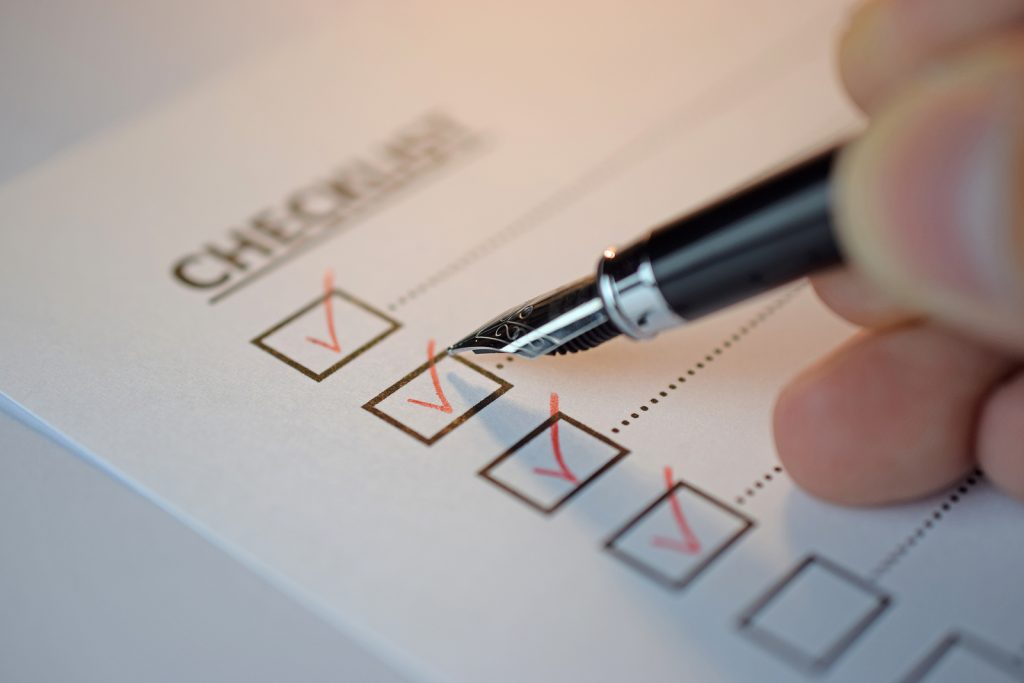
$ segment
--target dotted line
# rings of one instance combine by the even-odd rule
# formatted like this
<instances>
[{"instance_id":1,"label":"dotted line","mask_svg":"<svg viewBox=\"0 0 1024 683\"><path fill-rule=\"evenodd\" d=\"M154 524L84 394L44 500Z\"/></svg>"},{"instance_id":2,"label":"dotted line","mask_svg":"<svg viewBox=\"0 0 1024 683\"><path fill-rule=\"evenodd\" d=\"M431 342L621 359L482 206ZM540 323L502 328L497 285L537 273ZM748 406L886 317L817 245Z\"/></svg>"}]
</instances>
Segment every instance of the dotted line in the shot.
<instances>
[{"instance_id":1,"label":"dotted line","mask_svg":"<svg viewBox=\"0 0 1024 683\"><path fill-rule=\"evenodd\" d=\"M571 182L561 187L495 233L481 241L426 279L408 290L396 300L387 306L389 311L394 311L484 257L517 238L529 232L627 169L650 152L660 149L660 142L680 127L681 121L675 116L630 140Z\"/></svg>"},{"instance_id":2,"label":"dotted line","mask_svg":"<svg viewBox=\"0 0 1024 683\"><path fill-rule=\"evenodd\" d=\"M630 426L632 422L638 419L668 396L670 392L677 390L710 364L763 323L766 319L788 303L805 287L807 283L802 283L791 289L774 302L765 308L707 354L703 358L659 392L656 396L651 398L635 412L630 413L627 419L622 419L618 425L609 429L613 433L620 433L621 428Z\"/></svg>"},{"instance_id":3,"label":"dotted line","mask_svg":"<svg viewBox=\"0 0 1024 683\"><path fill-rule=\"evenodd\" d=\"M615 150L611 154L571 182L563 186L492 235L478 243L423 281L409 289L395 301L387 306L389 311L395 310L513 240L532 230L627 169L650 152L659 149L661 140L674 132L682 124L677 115L647 131L643 132Z\"/></svg>"},{"instance_id":4,"label":"dotted line","mask_svg":"<svg viewBox=\"0 0 1024 683\"><path fill-rule=\"evenodd\" d=\"M777 480L784 470L781 466L776 465L768 472L756 480L745 490L743 494L736 497L735 502L739 505L744 505L748 499L752 498L756 495L758 491L764 488L773 481Z\"/></svg>"},{"instance_id":5,"label":"dotted line","mask_svg":"<svg viewBox=\"0 0 1024 683\"><path fill-rule=\"evenodd\" d=\"M526 233L608 181L627 170L650 154L664 149L665 142L675 136L679 130L689 130L703 122L712 120L738 103L761 78L755 70L745 69L719 80L697 99L688 101L660 121L631 138L573 181L562 187L491 236L481 241L426 279L412 287L386 307L390 311L396 310L501 246ZM764 68L769 68L769 61L778 61L781 56L788 63L775 65L791 69L801 62L794 60L786 42L781 42L762 53Z\"/></svg>"},{"instance_id":6,"label":"dotted line","mask_svg":"<svg viewBox=\"0 0 1024 683\"><path fill-rule=\"evenodd\" d=\"M443 281L463 270L476 261L497 249L521 234L531 227L530 222L525 217L508 226L487 240L478 244L455 260L449 263L430 277L411 288L393 302L387 305L387 310L393 312L405 305ZM537 207L535 211L540 212L541 207Z\"/></svg>"},{"instance_id":7,"label":"dotted line","mask_svg":"<svg viewBox=\"0 0 1024 683\"><path fill-rule=\"evenodd\" d=\"M975 470L971 475L967 477L956 487L906 539L881 561L869 576L871 581L876 581L894 566L899 563L906 554L921 541L933 527L937 525L952 508L956 505L982 480L984 476L981 470Z\"/></svg>"}]
</instances>

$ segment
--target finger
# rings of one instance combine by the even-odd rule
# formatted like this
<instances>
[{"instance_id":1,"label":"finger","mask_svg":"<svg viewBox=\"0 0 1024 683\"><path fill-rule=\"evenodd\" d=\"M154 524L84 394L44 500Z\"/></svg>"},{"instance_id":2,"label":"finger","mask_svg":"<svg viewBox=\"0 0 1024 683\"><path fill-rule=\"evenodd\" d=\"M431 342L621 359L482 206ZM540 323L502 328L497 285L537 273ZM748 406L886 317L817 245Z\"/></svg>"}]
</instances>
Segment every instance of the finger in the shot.
<instances>
[{"instance_id":1,"label":"finger","mask_svg":"<svg viewBox=\"0 0 1024 683\"><path fill-rule=\"evenodd\" d=\"M774 420L775 436L780 458L795 481L813 494L840 503L856 505L878 504L916 498L946 487L972 469L976 407L1010 365L1010 361L973 343L923 323L858 336L841 350L801 376L783 392L776 407Z\"/></svg>"},{"instance_id":2,"label":"finger","mask_svg":"<svg viewBox=\"0 0 1024 683\"><path fill-rule=\"evenodd\" d=\"M812 277L811 282L819 298L836 313L854 324L867 327L886 327L905 321L911 316L898 307L860 275L848 269L840 269Z\"/></svg>"},{"instance_id":3,"label":"finger","mask_svg":"<svg viewBox=\"0 0 1024 683\"><path fill-rule=\"evenodd\" d=\"M1024 20L1024 0L875 0L862 6L854 16L841 44L840 55L841 74L853 99L867 111L871 112L941 55L948 54L1001 30L1011 28Z\"/></svg>"},{"instance_id":4,"label":"finger","mask_svg":"<svg viewBox=\"0 0 1024 683\"><path fill-rule=\"evenodd\" d=\"M1019 351L1024 350L1024 32L947 66L915 84L876 117L867 133L842 156L837 169L836 224L844 250L856 269L902 306Z\"/></svg>"},{"instance_id":5,"label":"finger","mask_svg":"<svg viewBox=\"0 0 1024 683\"><path fill-rule=\"evenodd\" d=\"M1002 385L992 394L981 415L977 449L979 462L986 474L995 485L1017 498L1024 499L1024 371L1019 371L1012 378Z\"/></svg>"}]
</instances>

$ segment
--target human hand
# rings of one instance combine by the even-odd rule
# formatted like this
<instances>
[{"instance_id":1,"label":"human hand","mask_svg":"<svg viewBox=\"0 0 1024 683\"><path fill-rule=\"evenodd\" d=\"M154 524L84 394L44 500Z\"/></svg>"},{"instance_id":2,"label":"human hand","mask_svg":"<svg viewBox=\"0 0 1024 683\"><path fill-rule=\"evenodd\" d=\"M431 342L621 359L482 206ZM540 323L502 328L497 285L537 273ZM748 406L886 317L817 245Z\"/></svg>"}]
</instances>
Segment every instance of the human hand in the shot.
<instances>
[{"instance_id":1,"label":"human hand","mask_svg":"<svg viewBox=\"0 0 1024 683\"><path fill-rule=\"evenodd\" d=\"M781 395L775 411L775 435L781 459L797 483L823 498L846 504L877 504L919 497L950 485L978 465L996 486L1024 500L1024 0L874 0L859 10L841 46L841 69L849 93L871 118L867 133L844 154L837 171L837 225L851 267L816 279L818 295L836 312L867 330L794 381Z\"/></svg>"}]
</instances>

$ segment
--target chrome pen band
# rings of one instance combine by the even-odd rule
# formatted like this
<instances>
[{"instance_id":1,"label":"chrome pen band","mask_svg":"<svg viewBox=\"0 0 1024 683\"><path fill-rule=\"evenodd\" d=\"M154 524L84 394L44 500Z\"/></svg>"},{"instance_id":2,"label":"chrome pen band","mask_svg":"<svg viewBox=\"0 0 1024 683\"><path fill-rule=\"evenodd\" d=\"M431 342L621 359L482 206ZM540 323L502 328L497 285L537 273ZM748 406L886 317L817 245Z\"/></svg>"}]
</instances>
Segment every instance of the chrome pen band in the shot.
<instances>
[{"instance_id":1,"label":"chrome pen band","mask_svg":"<svg viewBox=\"0 0 1024 683\"><path fill-rule=\"evenodd\" d=\"M597 289L608 317L623 333L635 339L649 339L666 330L677 326L686 321L672 310L659 288L646 247L646 238L620 251L609 249L599 264L597 276Z\"/></svg>"}]
</instances>

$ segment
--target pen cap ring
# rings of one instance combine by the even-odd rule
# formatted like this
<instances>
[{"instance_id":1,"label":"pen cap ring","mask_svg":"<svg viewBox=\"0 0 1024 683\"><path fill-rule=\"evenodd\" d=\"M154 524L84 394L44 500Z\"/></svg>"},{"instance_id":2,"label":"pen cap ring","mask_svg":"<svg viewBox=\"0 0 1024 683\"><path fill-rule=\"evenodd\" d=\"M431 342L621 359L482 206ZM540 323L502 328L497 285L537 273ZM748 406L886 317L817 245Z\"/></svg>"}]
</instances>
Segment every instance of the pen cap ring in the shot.
<instances>
[{"instance_id":1,"label":"pen cap ring","mask_svg":"<svg viewBox=\"0 0 1024 683\"><path fill-rule=\"evenodd\" d=\"M635 339L648 339L667 329L677 326L685 321L672 310L659 288L647 251L647 237L621 251L608 249L599 264L597 279L598 291L610 320L625 334Z\"/></svg>"}]
</instances>

